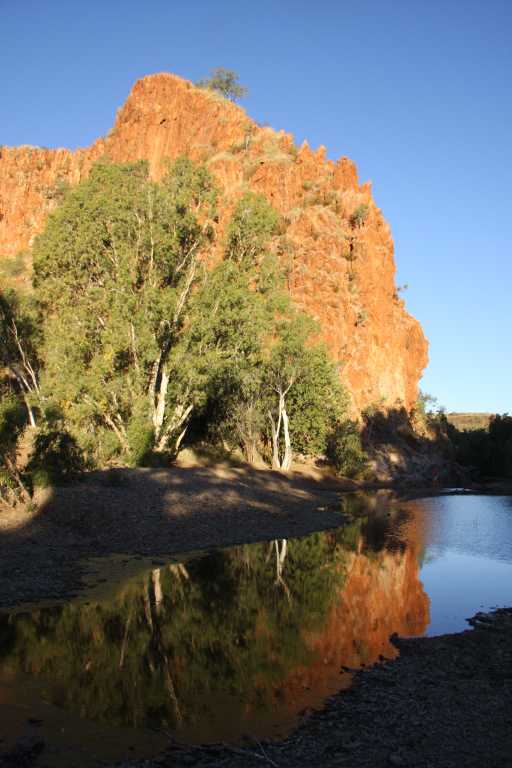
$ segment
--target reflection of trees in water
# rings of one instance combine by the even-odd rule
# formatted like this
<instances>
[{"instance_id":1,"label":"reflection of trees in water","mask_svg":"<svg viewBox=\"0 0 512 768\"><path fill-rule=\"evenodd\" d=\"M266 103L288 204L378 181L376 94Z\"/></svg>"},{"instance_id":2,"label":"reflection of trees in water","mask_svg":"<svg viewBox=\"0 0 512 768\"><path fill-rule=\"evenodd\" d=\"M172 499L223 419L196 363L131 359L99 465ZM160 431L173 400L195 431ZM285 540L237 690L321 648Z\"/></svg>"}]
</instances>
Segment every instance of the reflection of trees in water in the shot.
<instances>
[{"instance_id":1,"label":"reflection of trees in water","mask_svg":"<svg viewBox=\"0 0 512 768\"><path fill-rule=\"evenodd\" d=\"M307 641L308 634L321 632L344 584L346 560L361 548L361 534L368 522L362 517L342 529L297 540L283 540L220 551L188 562L155 569L145 576L128 583L115 601L109 604L73 605L0 619L0 669L40 676L47 681L47 694L53 703L78 711L86 718L117 724L178 726L182 722L191 724L207 717L219 694L234 697L247 710L256 711L279 707L278 688L296 668L307 666L316 654Z\"/></svg>"},{"instance_id":2,"label":"reflection of trees in water","mask_svg":"<svg viewBox=\"0 0 512 768\"><path fill-rule=\"evenodd\" d=\"M341 504L342 510L347 516L351 517L359 524L356 528L356 535L360 537L360 546L366 553L379 552L385 548L390 551L404 552L410 542L410 535L409 526L411 522L411 514L406 505L398 501L387 490L371 494L348 495L343 498Z\"/></svg>"}]
</instances>

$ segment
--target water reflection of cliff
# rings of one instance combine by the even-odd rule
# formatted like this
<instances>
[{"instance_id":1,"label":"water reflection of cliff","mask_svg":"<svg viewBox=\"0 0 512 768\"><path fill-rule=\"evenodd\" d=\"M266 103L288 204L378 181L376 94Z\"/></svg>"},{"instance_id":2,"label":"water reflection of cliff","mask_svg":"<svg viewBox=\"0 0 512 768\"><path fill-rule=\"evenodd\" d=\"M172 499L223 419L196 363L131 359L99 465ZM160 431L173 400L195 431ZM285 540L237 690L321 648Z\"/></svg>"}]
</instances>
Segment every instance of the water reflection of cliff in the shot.
<instances>
[{"instance_id":1,"label":"water reflection of cliff","mask_svg":"<svg viewBox=\"0 0 512 768\"><path fill-rule=\"evenodd\" d=\"M348 680L340 672L342 666L356 667L394 653L388 639L393 632L411 635L423 633L428 621L428 600L419 581L416 542L409 547L389 536L394 521L388 512L375 518L371 526L361 517L342 529L301 539L238 547L180 564L167 565L127 584L114 602L91 605L74 605L0 618L0 680L26 673L44 680L47 699L86 718L117 725L164 727L179 731L184 738L217 739L272 732L276 725L287 726L303 707L318 706L328 694L342 687Z\"/></svg>"}]
</instances>

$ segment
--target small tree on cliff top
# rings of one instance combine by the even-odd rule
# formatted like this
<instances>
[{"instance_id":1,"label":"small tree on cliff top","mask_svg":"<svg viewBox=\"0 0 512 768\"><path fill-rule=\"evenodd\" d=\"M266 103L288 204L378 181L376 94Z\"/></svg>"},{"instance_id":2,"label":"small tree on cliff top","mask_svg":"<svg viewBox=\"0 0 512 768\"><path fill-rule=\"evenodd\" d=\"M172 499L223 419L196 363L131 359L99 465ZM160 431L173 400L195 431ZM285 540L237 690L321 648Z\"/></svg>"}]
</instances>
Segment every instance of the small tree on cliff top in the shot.
<instances>
[{"instance_id":1,"label":"small tree on cliff top","mask_svg":"<svg viewBox=\"0 0 512 768\"><path fill-rule=\"evenodd\" d=\"M219 67L211 70L211 76L197 82L197 87L215 91L231 101L237 101L242 98L247 94L248 90L245 86L243 86L238 82L239 78L236 72L232 70Z\"/></svg>"}]
</instances>

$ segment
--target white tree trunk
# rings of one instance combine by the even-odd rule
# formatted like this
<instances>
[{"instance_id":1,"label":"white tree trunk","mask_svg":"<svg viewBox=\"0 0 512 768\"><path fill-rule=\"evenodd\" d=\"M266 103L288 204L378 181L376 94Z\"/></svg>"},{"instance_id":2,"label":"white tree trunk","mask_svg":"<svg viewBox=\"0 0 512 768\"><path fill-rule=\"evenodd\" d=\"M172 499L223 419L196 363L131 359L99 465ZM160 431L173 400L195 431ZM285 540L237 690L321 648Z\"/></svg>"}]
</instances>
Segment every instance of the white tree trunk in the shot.
<instances>
[{"instance_id":1,"label":"white tree trunk","mask_svg":"<svg viewBox=\"0 0 512 768\"><path fill-rule=\"evenodd\" d=\"M271 424L272 444L272 468L284 471L289 471L292 460L292 451L289 430L289 420L286 409L285 402L285 396L291 385L284 391L278 389L279 400L277 425L274 420L270 411L268 414ZM284 453L282 459L280 453L281 427L283 431L284 445Z\"/></svg>"},{"instance_id":2,"label":"white tree trunk","mask_svg":"<svg viewBox=\"0 0 512 768\"><path fill-rule=\"evenodd\" d=\"M163 595L161 585L161 569L157 568L152 570L152 578L154 595L155 601L155 608L157 612L160 612L160 609L163 598Z\"/></svg>"},{"instance_id":3,"label":"white tree trunk","mask_svg":"<svg viewBox=\"0 0 512 768\"><path fill-rule=\"evenodd\" d=\"M271 423L272 445L272 469L280 469L279 448L279 436L278 429L275 424L271 413L268 414Z\"/></svg>"},{"instance_id":4,"label":"white tree trunk","mask_svg":"<svg viewBox=\"0 0 512 768\"><path fill-rule=\"evenodd\" d=\"M166 399L169 381L169 375L165 367L163 367L161 373L160 384L156 398L156 403L154 406L153 419L153 423L155 434L155 441L159 440L161 434L165 416Z\"/></svg>"},{"instance_id":5,"label":"white tree trunk","mask_svg":"<svg viewBox=\"0 0 512 768\"><path fill-rule=\"evenodd\" d=\"M167 449L172 436L178 434L175 441L174 451L178 449L186 433L187 427L186 423L193 409L193 403L188 406L180 405L176 406L175 410L167 426L162 432L160 438L156 444L156 450L161 453Z\"/></svg>"},{"instance_id":6,"label":"white tree trunk","mask_svg":"<svg viewBox=\"0 0 512 768\"><path fill-rule=\"evenodd\" d=\"M281 469L286 472L290 470L292 461L292 451L289 430L289 421L284 402L284 398L283 396L282 415L282 420L285 446L284 455L281 464Z\"/></svg>"}]
</instances>

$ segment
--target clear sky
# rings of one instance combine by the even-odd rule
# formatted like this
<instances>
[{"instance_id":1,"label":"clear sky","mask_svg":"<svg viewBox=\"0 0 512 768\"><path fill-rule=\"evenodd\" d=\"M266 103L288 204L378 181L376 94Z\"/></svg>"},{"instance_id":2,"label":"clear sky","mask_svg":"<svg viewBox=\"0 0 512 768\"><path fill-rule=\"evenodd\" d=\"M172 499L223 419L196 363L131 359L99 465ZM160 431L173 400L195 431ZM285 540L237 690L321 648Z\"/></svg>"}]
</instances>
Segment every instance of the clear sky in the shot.
<instances>
[{"instance_id":1,"label":"clear sky","mask_svg":"<svg viewBox=\"0 0 512 768\"><path fill-rule=\"evenodd\" d=\"M404 296L409 310L421 321L430 343L430 363L421 385L450 410L512 411L512 315L510 297L512 280L511 217L512 131L512 0L315 0L260 0L253 2L222 0L136 0L0 0L0 65L3 79L0 97L0 144L83 147L107 131L137 77L167 70L196 81L216 65L235 69L251 91L243 103L251 117L294 133L298 142L307 137L313 148L324 143L331 159L345 154L357 162L361 181L373 180L376 203L382 208L394 234L399 283L410 285Z\"/></svg>"}]
</instances>

